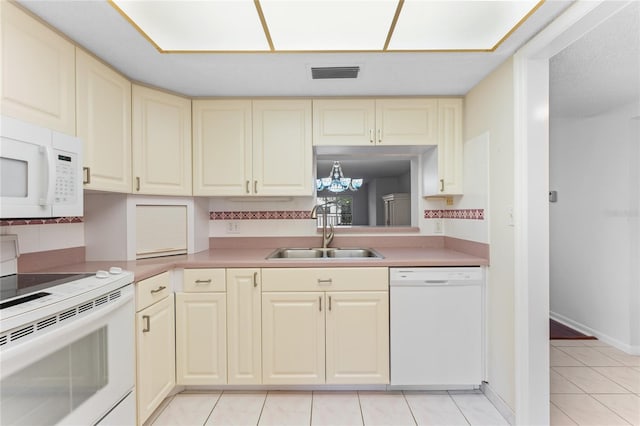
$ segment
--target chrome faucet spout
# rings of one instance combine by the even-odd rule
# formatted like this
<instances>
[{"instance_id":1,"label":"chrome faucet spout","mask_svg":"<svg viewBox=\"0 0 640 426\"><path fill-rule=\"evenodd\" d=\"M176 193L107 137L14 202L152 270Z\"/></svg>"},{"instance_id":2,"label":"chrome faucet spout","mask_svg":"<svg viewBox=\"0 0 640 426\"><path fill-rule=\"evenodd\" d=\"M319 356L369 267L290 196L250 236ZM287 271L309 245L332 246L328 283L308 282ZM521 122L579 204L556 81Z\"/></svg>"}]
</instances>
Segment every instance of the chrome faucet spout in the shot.
<instances>
[{"instance_id":1,"label":"chrome faucet spout","mask_svg":"<svg viewBox=\"0 0 640 426\"><path fill-rule=\"evenodd\" d=\"M311 211L310 216L311 219L317 219L317 213L318 209L322 209L322 216L323 220L322 222L323 226L322 239L322 248L327 248L331 242L334 236L334 228L333 224L330 224L330 232L327 232L327 214L328 206L333 205L337 205L336 201L331 201L324 203L315 205Z\"/></svg>"}]
</instances>

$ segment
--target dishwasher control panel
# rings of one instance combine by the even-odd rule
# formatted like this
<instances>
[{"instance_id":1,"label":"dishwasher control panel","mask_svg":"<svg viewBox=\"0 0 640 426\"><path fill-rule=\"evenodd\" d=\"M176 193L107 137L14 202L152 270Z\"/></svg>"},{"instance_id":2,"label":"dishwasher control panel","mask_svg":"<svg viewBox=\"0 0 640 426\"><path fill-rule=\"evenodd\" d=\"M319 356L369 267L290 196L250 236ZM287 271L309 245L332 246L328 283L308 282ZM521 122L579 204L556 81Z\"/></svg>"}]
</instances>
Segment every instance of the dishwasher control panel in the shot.
<instances>
[{"instance_id":1,"label":"dishwasher control panel","mask_svg":"<svg viewBox=\"0 0 640 426\"><path fill-rule=\"evenodd\" d=\"M418 268L390 268L390 283L397 282L450 282L479 281L483 280L483 274L482 267L420 267Z\"/></svg>"}]
</instances>

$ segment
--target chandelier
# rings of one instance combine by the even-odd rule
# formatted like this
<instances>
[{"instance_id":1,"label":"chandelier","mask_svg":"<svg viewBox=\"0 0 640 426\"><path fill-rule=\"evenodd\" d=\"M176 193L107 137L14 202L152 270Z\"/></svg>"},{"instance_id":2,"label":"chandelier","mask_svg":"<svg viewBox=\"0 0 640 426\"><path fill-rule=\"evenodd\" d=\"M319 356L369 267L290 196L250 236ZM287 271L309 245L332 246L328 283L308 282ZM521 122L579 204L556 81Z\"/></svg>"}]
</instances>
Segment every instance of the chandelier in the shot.
<instances>
[{"instance_id":1,"label":"chandelier","mask_svg":"<svg viewBox=\"0 0 640 426\"><path fill-rule=\"evenodd\" d=\"M342 192L348 189L352 191L356 191L363 185L363 178L352 178L344 177L344 175L339 161L334 161L331 171L328 177L319 179L316 179L316 186L318 191L327 190L331 192L338 193Z\"/></svg>"}]
</instances>

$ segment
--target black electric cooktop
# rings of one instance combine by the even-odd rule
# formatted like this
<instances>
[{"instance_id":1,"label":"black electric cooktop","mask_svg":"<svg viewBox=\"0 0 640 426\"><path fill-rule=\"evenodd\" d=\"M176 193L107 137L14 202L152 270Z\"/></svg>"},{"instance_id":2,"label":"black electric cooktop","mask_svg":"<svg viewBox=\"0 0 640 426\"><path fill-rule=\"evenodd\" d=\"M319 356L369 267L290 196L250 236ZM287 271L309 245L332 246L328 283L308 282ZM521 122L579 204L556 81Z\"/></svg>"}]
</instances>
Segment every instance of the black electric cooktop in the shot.
<instances>
[{"instance_id":1,"label":"black electric cooktop","mask_svg":"<svg viewBox=\"0 0 640 426\"><path fill-rule=\"evenodd\" d=\"M5 276L0 278L0 302L23 295L29 295L33 294L34 296L25 296L26 298L31 297L31 299L48 295L44 290L51 287L94 275L91 273L73 273L71 274L67 273L45 274L32 273L30 274L16 274ZM23 297L13 303L13 301L5 302L0 305L0 308L5 308L25 301Z\"/></svg>"}]
</instances>

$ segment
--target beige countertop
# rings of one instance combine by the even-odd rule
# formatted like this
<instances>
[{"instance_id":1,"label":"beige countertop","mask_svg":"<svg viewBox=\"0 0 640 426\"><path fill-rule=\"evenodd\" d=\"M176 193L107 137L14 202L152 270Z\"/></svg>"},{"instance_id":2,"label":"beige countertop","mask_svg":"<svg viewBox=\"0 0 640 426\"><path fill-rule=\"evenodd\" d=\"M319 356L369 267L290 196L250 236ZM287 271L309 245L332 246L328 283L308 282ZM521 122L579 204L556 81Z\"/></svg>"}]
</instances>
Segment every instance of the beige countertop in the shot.
<instances>
[{"instance_id":1,"label":"beige countertop","mask_svg":"<svg viewBox=\"0 0 640 426\"><path fill-rule=\"evenodd\" d=\"M477 266L490 264L488 259L449 248L443 247L373 247L372 248L382 255L383 259L321 259L265 259L276 247L264 248L214 248L193 254L172 256L132 261L91 261L48 268L46 272L93 272L101 269L105 270L114 265L133 272L137 281L174 268L225 268L320 267L367 267L371 266L394 267L455 266Z\"/></svg>"}]
</instances>

